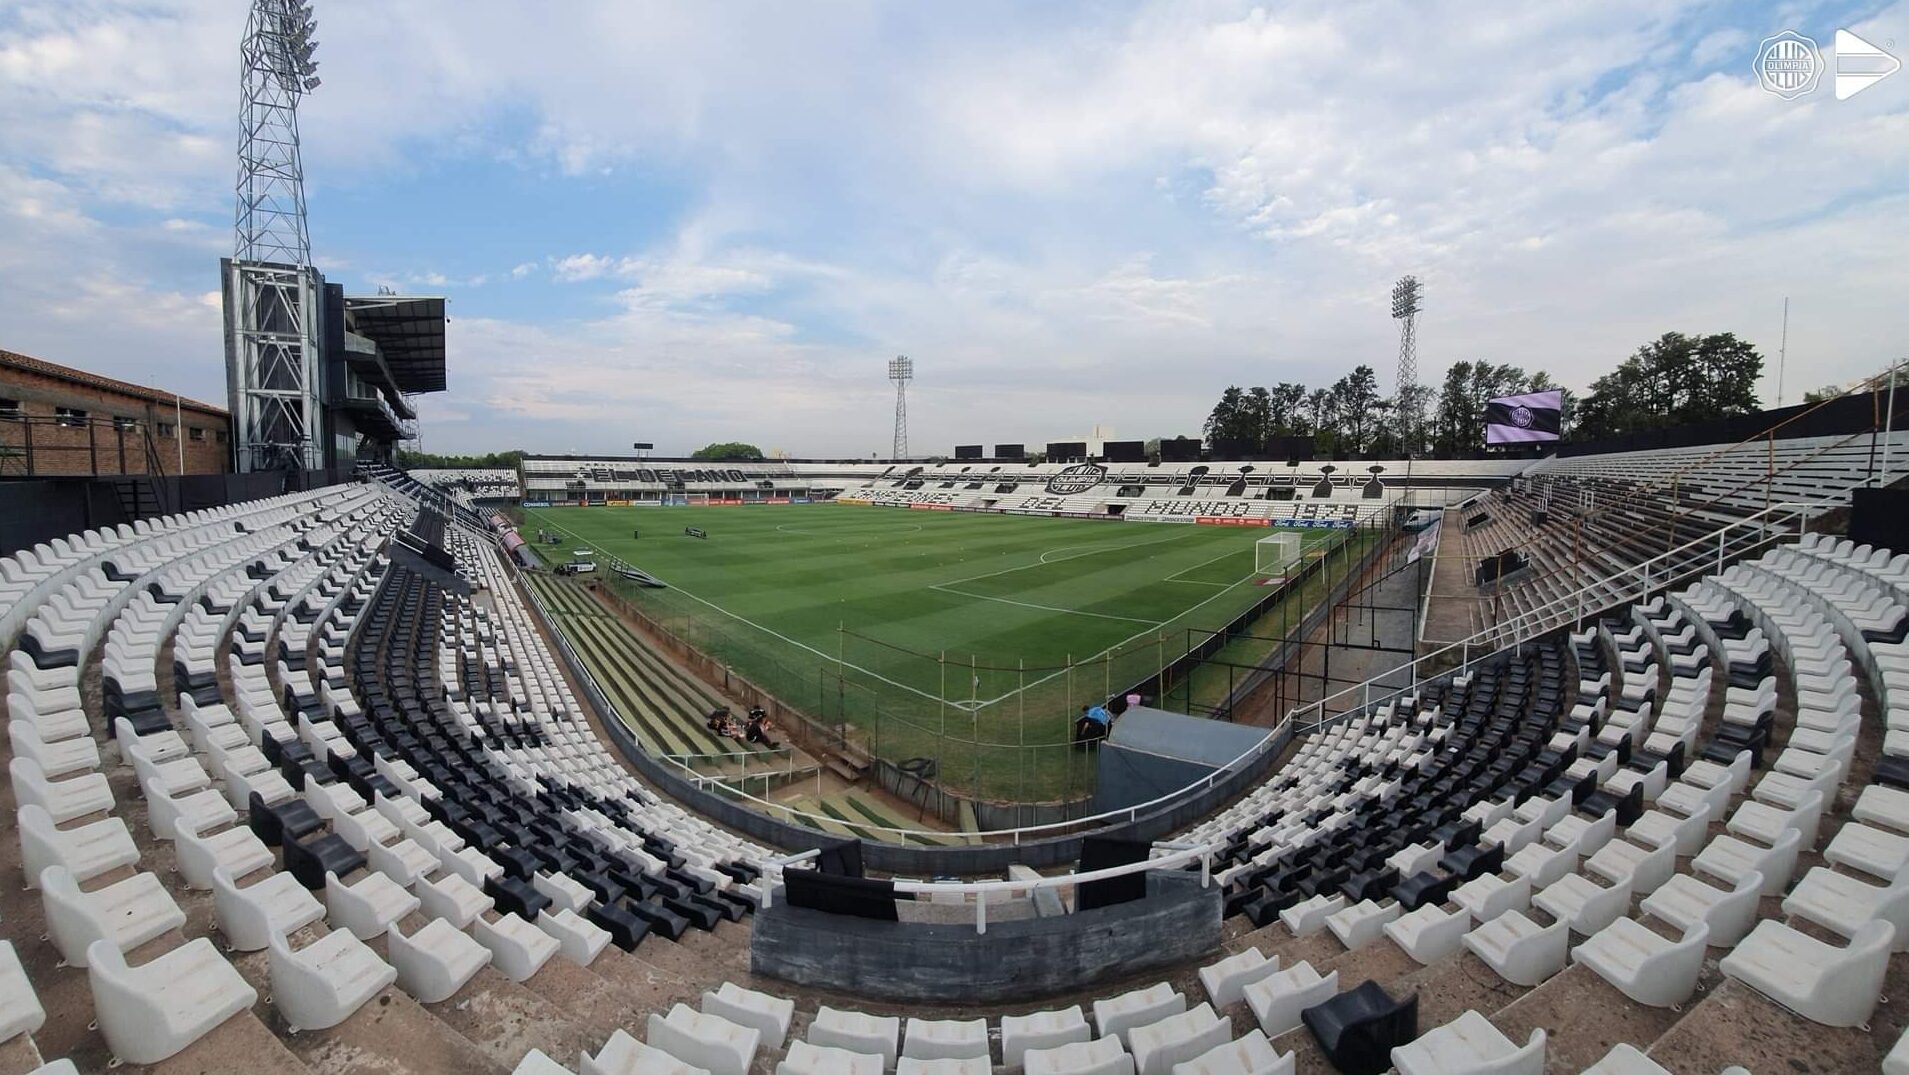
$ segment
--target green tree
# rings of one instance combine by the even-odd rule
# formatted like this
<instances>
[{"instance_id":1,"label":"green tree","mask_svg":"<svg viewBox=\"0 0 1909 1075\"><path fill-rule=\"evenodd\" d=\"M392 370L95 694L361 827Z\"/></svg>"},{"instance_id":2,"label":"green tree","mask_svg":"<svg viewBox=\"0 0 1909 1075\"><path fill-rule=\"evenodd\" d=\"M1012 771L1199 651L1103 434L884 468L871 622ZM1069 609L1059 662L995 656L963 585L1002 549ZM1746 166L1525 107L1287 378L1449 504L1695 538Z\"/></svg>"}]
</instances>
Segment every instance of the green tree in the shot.
<instances>
[{"instance_id":1,"label":"green tree","mask_svg":"<svg viewBox=\"0 0 1909 1075\"><path fill-rule=\"evenodd\" d=\"M1642 346L1614 370L1591 383L1591 395L1579 403L1576 416L1578 433L1587 437L1612 436L1750 413L1759 408L1754 388L1764 361L1753 345L1727 332L1698 337L1670 332Z\"/></svg>"},{"instance_id":2,"label":"green tree","mask_svg":"<svg viewBox=\"0 0 1909 1075\"><path fill-rule=\"evenodd\" d=\"M692 453L691 459L714 461L761 461L764 457L760 449L754 445L742 442L717 442L706 445Z\"/></svg>"},{"instance_id":3,"label":"green tree","mask_svg":"<svg viewBox=\"0 0 1909 1075\"><path fill-rule=\"evenodd\" d=\"M1356 453L1366 451L1378 429L1378 423L1385 409L1384 402L1378 393L1376 374L1371 366L1361 364L1335 384L1329 392L1336 420L1335 429L1339 450Z\"/></svg>"},{"instance_id":4,"label":"green tree","mask_svg":"<svg viewBox=\"0 0 1909 1075\"><path fill-rule=\"evenodd\" d=\"M452 455L401 450L397 454L398 465L408 469L516 469L526 453L516 449L479 455Z\"/></svg>"}]
</instances>

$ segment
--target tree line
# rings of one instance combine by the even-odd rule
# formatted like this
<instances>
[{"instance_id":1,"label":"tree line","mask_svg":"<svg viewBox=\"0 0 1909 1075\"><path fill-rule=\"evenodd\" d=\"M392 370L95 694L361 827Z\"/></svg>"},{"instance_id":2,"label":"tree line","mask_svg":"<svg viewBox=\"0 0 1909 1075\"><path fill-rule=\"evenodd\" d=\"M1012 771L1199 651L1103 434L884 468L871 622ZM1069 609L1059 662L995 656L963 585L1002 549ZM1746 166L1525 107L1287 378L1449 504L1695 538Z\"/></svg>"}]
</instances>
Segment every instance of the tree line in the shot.
<instances>
[{"instance_id":1,"label":"tree line","mask_svg":"<svg viewBox=\"0 0 1909 1075\"><path fill-rule=\"evenodd\" d=\"M409 469L517 469L525 453L522 449L515 449L483 454L462 455L430 453L401 449L396 453L398 466Z\"/></svg>"},{"instance_id":2,"label":"tree line","mask_svg":"<svg viewBox=\"0 0 1909 1075\"><path fill-rule=\"evenodd\" d=\"M1316 452L1400 457L1409 454L1464 454L1485 448L1484 414L1490 398L1561 388L1547 371L1466 359L1451 365L1439 386L1412 385L1405 394L1382 395L1374 368L1363 363L1328 387L1311 388L1295 381L1247 388L1228 386L1203 425L1207 442L1235 453L1280 455L1280 438L1311 437ZM1562 390L1565 437L1587 440L1749 413L1759 408L1754 389L1764 361L1753 346L1730 333L1695 336L1671 332L1645 344L1610 372L1592 381L1590 394L1581 399L1568 389Z\"/></svg>"}]
</instances>

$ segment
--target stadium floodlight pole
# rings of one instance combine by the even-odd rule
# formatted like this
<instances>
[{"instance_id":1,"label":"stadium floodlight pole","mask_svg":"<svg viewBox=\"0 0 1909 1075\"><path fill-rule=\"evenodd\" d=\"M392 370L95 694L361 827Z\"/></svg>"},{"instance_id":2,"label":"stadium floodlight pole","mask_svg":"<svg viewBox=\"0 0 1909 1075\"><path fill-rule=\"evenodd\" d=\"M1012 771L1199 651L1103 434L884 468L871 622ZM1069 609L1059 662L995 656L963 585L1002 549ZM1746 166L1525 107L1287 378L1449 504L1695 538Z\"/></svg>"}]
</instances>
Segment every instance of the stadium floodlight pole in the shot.
<instances>
[{"instance_id":1,"label":"stadium floodlight pole","mask_svg":"<svg viewBox=\"0 0 1909 1075\"><path fill-rule=\"evenodd\" d=\"M899 355L888 362L888 377L896 386L896 398L891 458L897 461L906 459L908 451L908 439L906 405L907 385L914 377L914 367L912 359L904 355Z\"/></svg>"},{"instance_id":2,"label":"stadium floodlight pole","mask_svg":"<svg viewBox=\"0 0 1909 1075\"><path fill-rule=\"evenodd\" d=\"M1392 290L1392 317L1402 325L1395 391L1400 411L1400 432L1407 449L1408 457L1416 452L1417 404L1411 397L1415 390L1417 350L1415 325L1422 294L1421 284L1415 276L1407 275L1397 281Z\"/></svg>"},{"instance_id":3,"label":"stadium floodlight pole","mask_svg":"<svg viewBox=\"0 0 1909 1075\"><path fill-rule=\"evenodd\" d=\"M303 0L253 0L241 46L241 96L234 253L224 272L228 395L235 428L234 460L242 472L289 466L317 469L327 461L319 400L319 280L311 265L297 110L301 98L318 87L315 28L311 6Z\"/></svg>"}]
</instances>

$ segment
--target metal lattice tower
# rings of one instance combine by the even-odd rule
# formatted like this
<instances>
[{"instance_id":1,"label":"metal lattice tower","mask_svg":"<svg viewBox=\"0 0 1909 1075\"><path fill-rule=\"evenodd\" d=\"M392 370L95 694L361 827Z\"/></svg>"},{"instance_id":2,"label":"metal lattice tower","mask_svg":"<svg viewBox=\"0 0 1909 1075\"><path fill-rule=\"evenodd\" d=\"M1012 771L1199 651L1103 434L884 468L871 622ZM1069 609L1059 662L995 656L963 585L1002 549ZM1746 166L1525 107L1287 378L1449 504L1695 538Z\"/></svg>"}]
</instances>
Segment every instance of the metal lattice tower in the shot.
<instances>
[{"instance_id":1,"label":"metal lattice tower","mask_svg":"<svg viewBox=\"0 0 1909 1075\"><path fill-rule=\"evenodd\" d=\"M236 192L235 250L226 284L229 395L234 409L237 466L244 471L293 466L311 469L324 465L323 431L319 427L319 279L311 267L297 117L298 100L317 87L313 14L307 0L253 0L241 51L241 101Z\"/></svg>"},{"instance_id":2,"label":"metal lattice tower","mask_svg":"<svg viewBox=\"0 0 1909 1075\"><path fill-rule=\"evenodd\" d=\"M1392 317L1400 321L1401 332L1395 391L1400 434L1409 455L1417 454L1418 405L1415 397L1417 348L1415 327L1422 293L1421 285L1416 277L1408 275L1399 279L1392 290Z\"/></svg>"},{"instance_id":3,"label":"metal lattice tower","mask_svg":"<svg viewBox=\"0 0 1909 1075\"><path fill-rule=\"evenodd\" d=\"M908 383L913 379L914 371L912 359L906 356L898 356L888 362L888 377L896 386L896 397L892 451L892 458L896 460L906 459L908 452L908 440L906 406L906 395Z\"/></svg>"}]
</instances>

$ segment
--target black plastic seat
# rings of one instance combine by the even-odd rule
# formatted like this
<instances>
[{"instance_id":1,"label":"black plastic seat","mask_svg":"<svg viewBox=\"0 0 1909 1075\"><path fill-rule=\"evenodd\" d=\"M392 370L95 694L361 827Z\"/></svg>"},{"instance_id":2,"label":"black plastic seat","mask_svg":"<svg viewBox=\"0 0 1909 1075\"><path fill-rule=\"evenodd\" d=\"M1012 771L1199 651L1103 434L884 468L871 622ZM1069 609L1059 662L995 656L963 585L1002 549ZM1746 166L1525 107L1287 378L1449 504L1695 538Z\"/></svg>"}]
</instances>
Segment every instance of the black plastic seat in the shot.
<instances>
[{"instance_id":1,"label":"black plastic seat","mask_svg":"<svg viewBox=\"0 0 1909 1075\"><path fill-rule=\"evenodd\" d=\"M336 833L328 833L304 841L288 840L284 845L285 868L306 888L315 891L325 889L325 874L332 873L344 878L365 866L367 858Z\"/></svg>"},{"instance_id":2,"label":"black plastic seat","mask_svg":"<svg viewBox=\"0 0 1909 1075\"><path fill-rule=\"evenodd\" d=\"M632 900L626 903L628 910L638 918L648 923L650 931L673 941L679 939L690 927L690 921L685 916L663 906L645 901Z\"/></svg>"},{"instance_id":3,"label":"black plastic seat","mask_svg":"<svg viewBox=\"0 0 1909 1075\"><path fill-rule=\"evenodd\" d=\"M288 840L295 840L324 828L324 821L306 801L296 797L271 805L266 804L258 792L250 794L248 810L249 827L267 846L280 846Z\"/></svg>"},{"instance_id":4,"label":"black plastic seat","mask_svg":"<svg viewBox=\"0 0 1909 1075\"><path fill-rule=\"evenodd\" d=\"M707 931L713 930L724 914L702 897L691 895L677 897L665 897L662 902L665 908L683 916L698 928Z\"/></svg>"},{"instance_id":5,"label":"black plastic seat","mask_svg":"<svg viewBox=\"0 0 1909 1075\"><path fill-rule=\"evenodd\" d=\"M1398 871L1394 868L1386 866L1353 875L1340 885L1340 890L1350 902L1355 903L1369 899L1377 899L1398 883Z\"/></svg>"},{"instance_id":6,"label":"black plastic seat","mask_svg":"<svg viewBox=\"0 0 1909 1075\"><path fill-rule=\"evenodd\" d=\"M1377 982L1369 980L1359 986L1302 1012L1302 1020L1333 1065L1347 1075L1381 1075L1391 1068L1391 1050L1418 1037L1417 994L1395 1001Z\"/></svg>"},{"instance_id":7,"label":"black plastic seat","mask_svg":"<svg viewBox=\"0 0 1909 1075\"><path fill-rule=\"evenodd\" d=\"M549 896L536 890L530 882L514 876L505 875L501 877L486 879L482 890L495 900L497 910L501 913L515 913L526 920L533 921L554 902Z\"/></svg>"},{"instance_id":8,"label":"black plastic seat","mask_svg":"<svg viewBox=\"0 0 1909 1075\"><path fill-rule=\"evenodd\" d=\"M1441 904L1447 900L1458 882L1457 876L1450 874L1441 875L1426 871L1422 871L1400 881L1392 890L1391 894L1401 905L1405 912L1416 910L1423 906Z\"/></svg>"},{"instance_id":9,"label":"black plastic seat","mask_svg":"<svg viewBox=\"0 0 1909 1075\"><path fill-rule=\"evenodd\" d=\"M613 944L624 951L634 951L650 930L650 923L622 906L611 903L594 902L585 909L585 918L609 933Z\"/></svg>"},{"instance_id":10,"label":"black plastic seat","mask_svg":"<svg viewBox=\"0 0 1909 1075\"><path fill-rule=\"evenodd\" d=\"M1503 869L1504 849L1501 844L1475 843L1448 851L1439 861L1440 869L1464 883L1488 873L1496 873Z\"/></svg>"}]
</instances>

